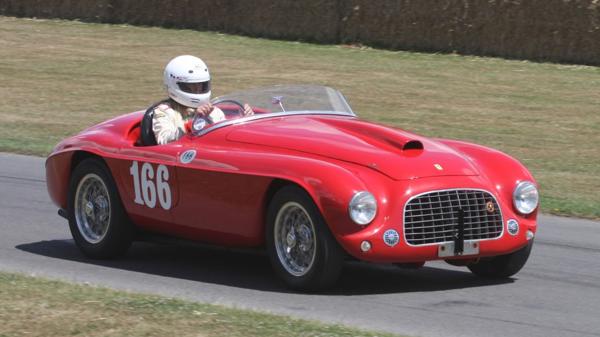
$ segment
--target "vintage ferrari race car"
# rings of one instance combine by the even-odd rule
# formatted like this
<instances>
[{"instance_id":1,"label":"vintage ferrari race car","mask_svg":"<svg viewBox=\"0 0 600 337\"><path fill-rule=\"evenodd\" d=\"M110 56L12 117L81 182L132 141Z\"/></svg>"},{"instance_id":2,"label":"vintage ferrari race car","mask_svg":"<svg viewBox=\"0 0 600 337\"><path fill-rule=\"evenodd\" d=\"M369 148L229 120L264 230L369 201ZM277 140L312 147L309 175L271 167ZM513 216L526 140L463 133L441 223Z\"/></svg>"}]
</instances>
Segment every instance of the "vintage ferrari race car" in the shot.
<instances>
[{"instance_id":1,"label":"vintage ferrari race car","mask_svg":"<svg viewBox=\"0 0 600 337\"><path fill-rule=\"evenodd\" d=\"M108 120L61 142L48 157L46 164L47 185L50 196L68 222L75 242L84 254L93 258L110 258L124 254L132 242L146 232L231 247L256 247L265 249L277 274L292 288L314 290L332 286L338 278L345 259L418 267L431 260L444 260L452 264L465 266L479 276L505 278L517 273L527 261L534 240L539 196L535 180L525 167L516 160L496 150L460 141L428 138L398 129L361 120L354 114L341 93L328 87L304 86L280 86L240 92L218 98L213 102L229 116L223 123L211 124L199 117L194 120L191 132L177 141L164 145L154 143L151 128L151 112L139 111ZM253 116L239 117L243 103L249 103L257 113Z\"/></svg>"}]
</instances>

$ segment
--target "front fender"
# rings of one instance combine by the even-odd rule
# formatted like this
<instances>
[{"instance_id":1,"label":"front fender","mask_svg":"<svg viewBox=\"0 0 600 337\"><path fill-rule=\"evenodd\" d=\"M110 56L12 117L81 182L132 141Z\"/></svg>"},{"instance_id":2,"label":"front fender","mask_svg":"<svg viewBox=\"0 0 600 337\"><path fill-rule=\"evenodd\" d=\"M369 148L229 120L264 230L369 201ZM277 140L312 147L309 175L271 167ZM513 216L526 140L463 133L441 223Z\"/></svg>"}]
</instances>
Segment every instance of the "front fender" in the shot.
<instances>
[{"instance_id":1,"label":"front fender","mask_svg":"<svg viewBox=\"0 0 600 337\"><path fill-rule=\"evenodd\" d=\"M389 215L394 207L390 201L395 199L393 187L399 184L393 184L391 179L374 170L345 162L327 161L315 161L305 158L298 158L301 170L296 171L274 172L270 176L290 181L302 187L311 197L319 209L324 219L336 240L347 252L352 253L358 247L352 237L358 234L365 235L376 235L390 220ZM373 194L378 201L378 212L373 221L367 226L358 225L351 220L348 210L349 203L355 193L360 191L368 191ZM288 158L287 163L294 163Z\"/></svg>"},{"instance_id":2,"label":"front fender","mask_svg":"<svg viewBox=\"0 0 600 337\"><path fill-rule=\"evenodd\" d=\"M441 142L463 153L471 161L481 168L481 175L490 182L492 182L498 194L504 203L508 205L513 205L513 193L514 189L519 182L527 180L537 184L536 180L526 167L514 158L500 151L483 146L461 141L440 139ZM526 216L518 214L517 210L512 206L516 215L523 219L534 223L537 217L538 209Z\"/></svg>"}]
</instances>

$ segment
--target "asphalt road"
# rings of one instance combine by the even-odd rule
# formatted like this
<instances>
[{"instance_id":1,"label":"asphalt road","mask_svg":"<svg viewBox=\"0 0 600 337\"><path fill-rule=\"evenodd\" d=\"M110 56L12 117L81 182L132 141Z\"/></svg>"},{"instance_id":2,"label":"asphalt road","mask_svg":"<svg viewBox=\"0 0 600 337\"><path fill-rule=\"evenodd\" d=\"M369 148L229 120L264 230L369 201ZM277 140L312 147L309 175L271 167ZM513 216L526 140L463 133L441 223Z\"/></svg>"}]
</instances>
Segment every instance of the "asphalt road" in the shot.
<instances>
[{"instance_id":1,"label":"asphalt road","mask_svg":"<svg viewBox=\"0 0 600 337\"><path fill-rule=\"evenodd\" d=\"M443 263L432 263L419 270L404 270L393 267L348 263L338 286L327 294L297 294L288 292L275 277L265 256L198 247L136 243L126 258L113 261L95 261L83 258L72 242L66 221L58 216L47 194L44 179L44 159L0 153L0 270L18 272L81 283L88 283L120 289L253 309L410 335L447 337L454 336L600 336L600 223L541 215L540 227L531 257L524 269L511 280L499 282L480 280L463 268L449 266Z\"/></svg>"}]
</instances>

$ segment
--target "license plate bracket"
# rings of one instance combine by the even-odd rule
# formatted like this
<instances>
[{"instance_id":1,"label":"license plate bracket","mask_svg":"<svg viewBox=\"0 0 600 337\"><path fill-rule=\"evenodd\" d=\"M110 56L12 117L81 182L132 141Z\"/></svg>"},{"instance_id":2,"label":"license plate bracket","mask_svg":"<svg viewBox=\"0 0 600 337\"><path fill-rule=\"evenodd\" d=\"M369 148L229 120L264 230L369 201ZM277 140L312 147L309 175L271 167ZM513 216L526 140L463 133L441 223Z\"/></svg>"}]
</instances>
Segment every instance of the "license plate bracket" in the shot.
<instances>
[{"instance_id":1,"label":"license plate bracket","mask_svg":"<svg viewBox=\"0 0 600 337\"><path fill-rule=\"evenodd\" d=\"M449 242L438 245L438 257L452 257L459 256L474 255L479 254L479 241L464 241L464 245L462 253L455 254L455 242Z\"/></svg>"}]
</instances>

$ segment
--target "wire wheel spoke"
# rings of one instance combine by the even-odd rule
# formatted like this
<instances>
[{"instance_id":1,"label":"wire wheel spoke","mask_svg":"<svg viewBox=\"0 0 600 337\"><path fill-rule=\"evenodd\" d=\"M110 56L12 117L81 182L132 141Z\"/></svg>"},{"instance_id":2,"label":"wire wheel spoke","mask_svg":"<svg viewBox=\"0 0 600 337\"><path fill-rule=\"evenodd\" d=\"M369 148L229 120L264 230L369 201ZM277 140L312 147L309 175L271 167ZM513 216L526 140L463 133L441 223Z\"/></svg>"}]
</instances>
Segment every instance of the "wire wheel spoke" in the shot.
<instances>
[{"instance_id":1,"label":"wire wheel spoke","mask_svg":"<svg viewBox=\"0 0 600 337\"><path fill-rule=\"evenodd\" d=\"M313 265L316 253L315 230L314 225L308 213L303 206L296 202L288 202L282 206L277 215L274 228L275 233L275 244L278 257L284 268L291 274L295 276L301 276L307 273Z\"/></svg>"},{"instance_id":2,"label":"wire wheel spoke","mask_svg":"<svg viewBox=\"0 0 600 337\"><path fill-rule=\"evenodd\" d=\"M110 221L110 201L107 187L102 179L96 174L90 173L83 177L79 183L75 195L74 210L76 223L80 233L87 242L94 244L99 242L105 237L109 227Z\"/></svg>"}]
</instances>

